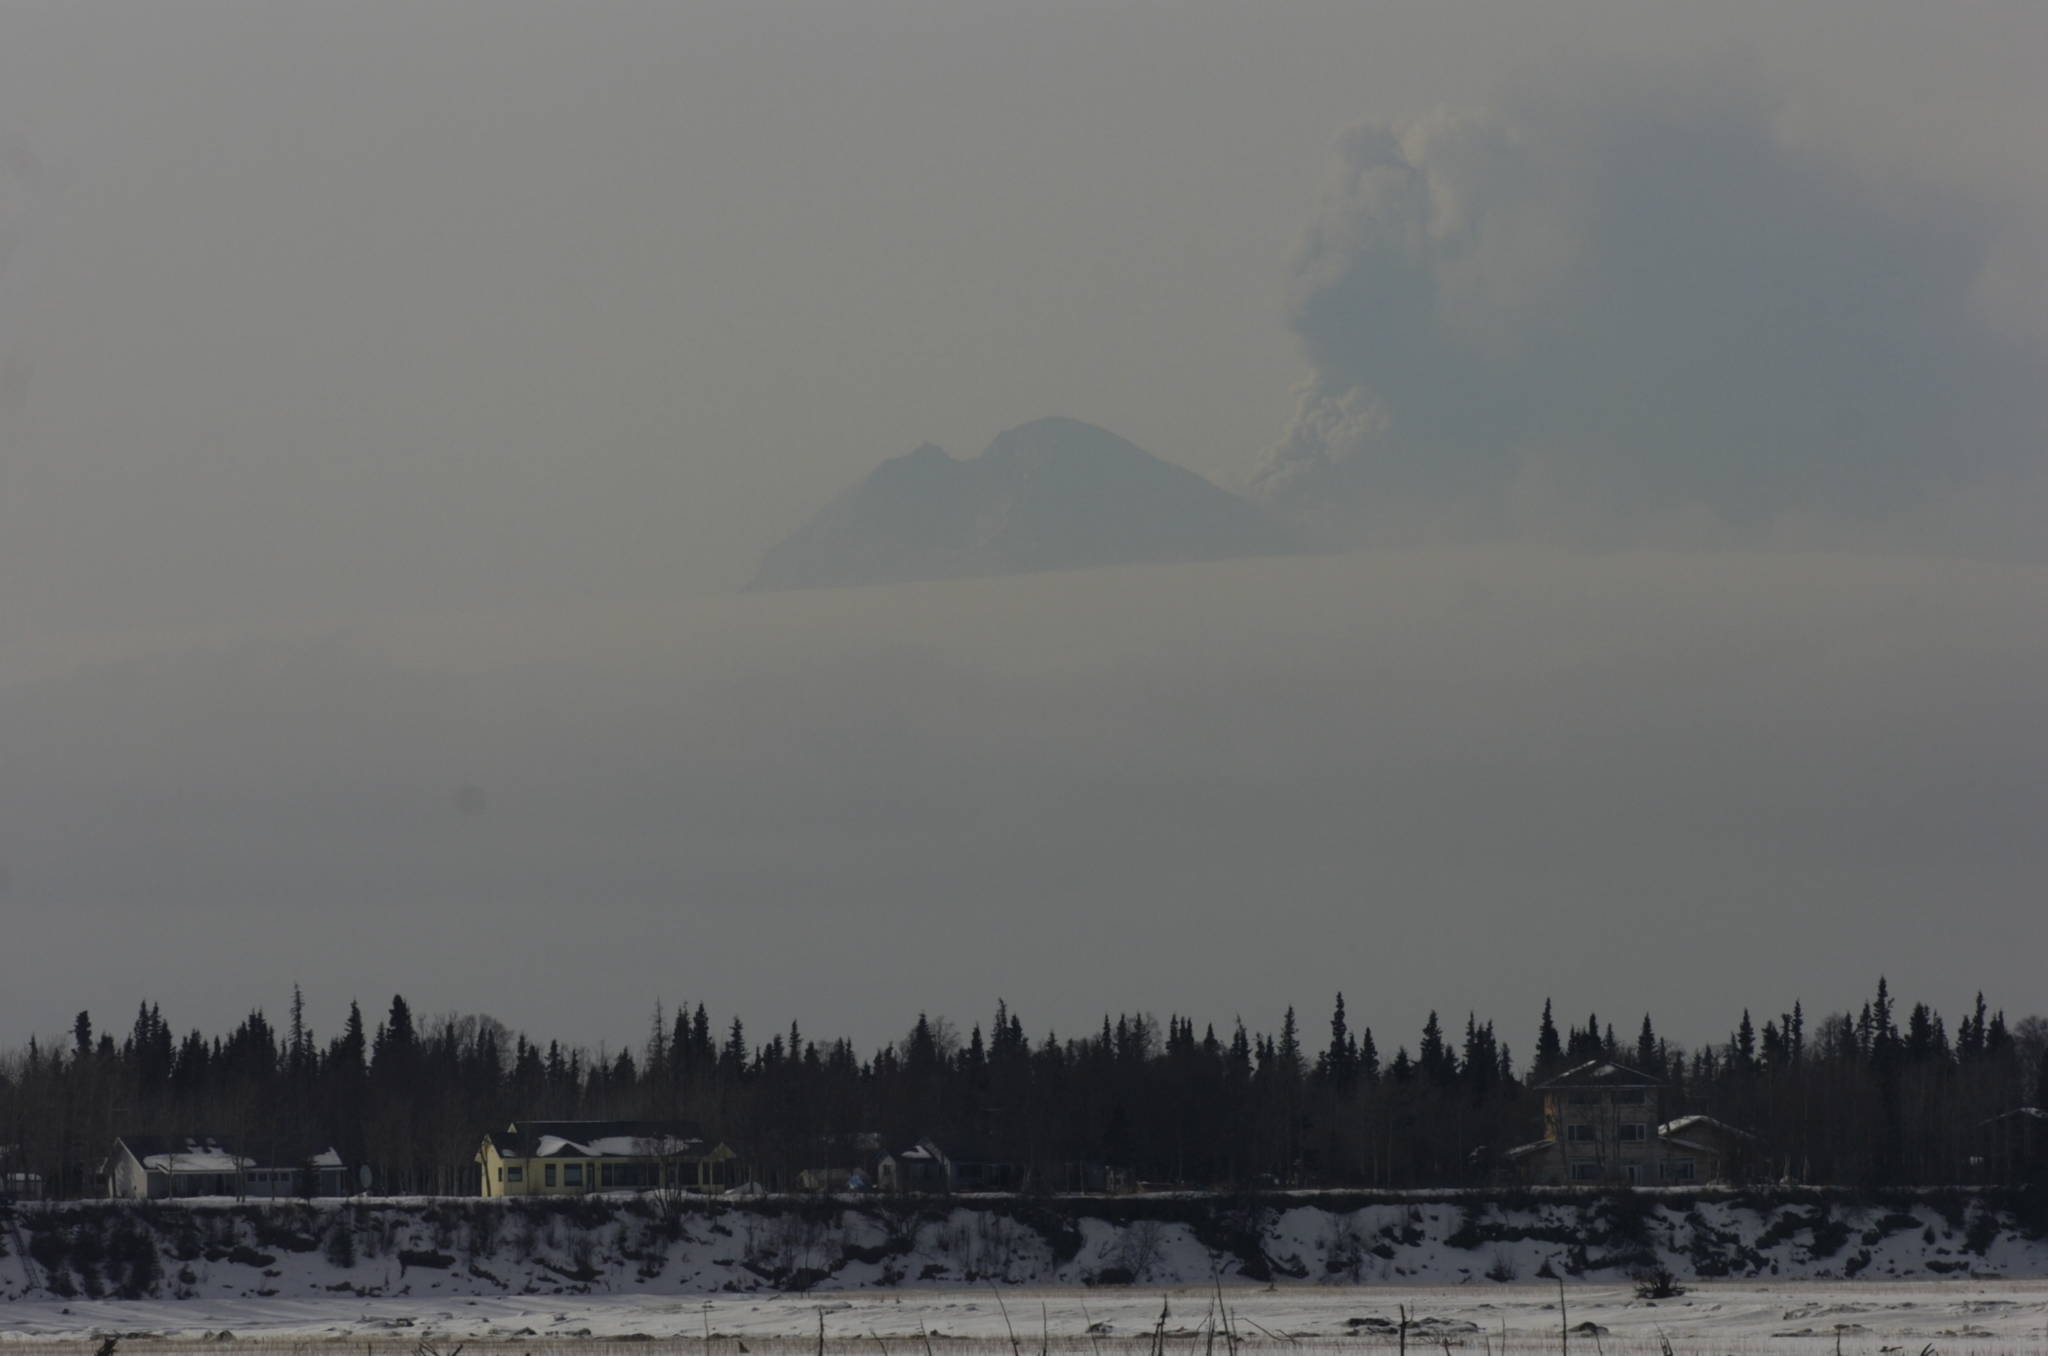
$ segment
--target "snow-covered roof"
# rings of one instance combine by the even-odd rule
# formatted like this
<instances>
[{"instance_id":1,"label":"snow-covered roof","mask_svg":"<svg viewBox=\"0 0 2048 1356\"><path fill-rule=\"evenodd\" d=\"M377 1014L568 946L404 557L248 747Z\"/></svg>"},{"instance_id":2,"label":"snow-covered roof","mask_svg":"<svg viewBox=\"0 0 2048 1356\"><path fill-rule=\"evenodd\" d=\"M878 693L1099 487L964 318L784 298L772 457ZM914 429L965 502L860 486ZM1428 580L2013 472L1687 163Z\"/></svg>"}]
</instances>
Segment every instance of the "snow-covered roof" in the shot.
<instances>
[{"instance_id":1,"label":"snow-covered roof","mask_svg":"<svg viewBox=\"0 0 2048 1356\"><path fill-rule=\"evenodd\" d=\"M244 1147L212 1135L194 1134L166 1136L123 1136L118 1142L145 1171L178 1174L213 1174L232 1173L263 1166L262 1161L237 1150ZM295 1168L309 1162L317 1169L337 1169L345 1166L338 1152L331 1146L312 1154L297 1148L276 1150L275 1161L268 1165L275 1168Z\"/></svg>"},{"instance_id":2,"label":"snow-covered roof","mask_svg":"<svg viewBox=\"0 0 2048 1356\"><path fill-rule=\"evenodd\" d=\"M1708 1130L1739 1138L1753 1140L1758 1137L1750 1133L1703 1114L1696 1114L1680 1117L1659 1126L1657 1132L1660 1137L1669 1138L1700 1130Z\"/></svg>"},{"instance_id":3,"label":"snow-covered roof","mask_svg":"<svg viewBox=\"0 0 2048 1356\"><path fill-rule=\"evenodd\" d=\"M1568 1069L1539 1085L1539 1089L1590 1087L1662 1087L1662 1081L1649 1075L1608 1060L1590 1060Z\"/></svg>"},{"instance_id":4,"label":"snow-covered roof","mask_svg":"<svg viewBox=\"0 0 2048 1356\"><path fill-rule=\"evenodd\" d=\"M231 1173L256 1166L254 1159L230 1153L213 1141L191 1141L188 1150L145 1155L140 1159L145 1170L174 1173Z\"/></svg>"},{"instance_id":5,"label":"snow-covered roof","mask_svg":"<svg viewBox=\"0 0 2048 1356\"><path fill-rule=\"evenodd\" d=\"M704 1145L693 1122L618 1121L515 1121L503 1131L492 1132L486 1139L505 1157L545 1157L632 1158L702 1153Z\"/></svg>"},{"instance_id":6,"label":"snow-covered roof","mask_svg":"<svg viewBox=\"0 0 2048 1356\"><path fill-rule=\"evenodd\" d=\"M1517 1161L1555 1148L1557 1141L1550 1139L1538 1141L1510 1148L1504 1152L1504 1157L1512 1161Z\"/></svg>"},{"instance_id":7,"label":"snow-covered roof","mask_svg":"<svg viewBox=\"0 0 2048 1356\"><path fill-rule=\"evenodd\" d=\"M591 1156L657 1156L693 1152L702 1148L702 1140L663 1135L642 1137L622 1136L603 1136L587 1141L586 1148Z\"/></svg>"}]
</instances>

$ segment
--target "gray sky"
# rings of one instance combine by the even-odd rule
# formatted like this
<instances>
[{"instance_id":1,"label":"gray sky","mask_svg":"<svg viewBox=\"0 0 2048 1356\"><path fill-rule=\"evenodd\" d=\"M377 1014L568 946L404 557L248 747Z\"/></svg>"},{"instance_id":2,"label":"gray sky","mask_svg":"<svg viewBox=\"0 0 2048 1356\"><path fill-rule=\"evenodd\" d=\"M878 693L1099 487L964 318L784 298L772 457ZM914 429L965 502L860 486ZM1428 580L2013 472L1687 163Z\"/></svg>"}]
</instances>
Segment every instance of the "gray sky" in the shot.
<instances>
[{"instance_id":1,"label":"gray sky","mask_svg":"<svg viewBox=\"0 0 2048 1356\"><path fill-rule=\"evenodd\" d=\"M295 977L328 1031L349 996L490 1011L516 1026L588 1040L635 1038L657 997L881 1040L922 1007L971 1020L1004 993L1034 1028L1075 1029L1111 1007L1272 1022L1290 998L1319 1020L1334 989L1386 1038L1410 1039L1427 1005L1494 1014L1523 1047L1543 995L1632 1024L1648 1005L1684 1040L1718 1036L1742 1005L1850 1003L1884 965L1899 992L1955 1008L1978 983L2015 1012L2037 1008L2044 733L2042 342L2048 337L2048 8L2004 3L1070 3L398 4L8 4L0 15L0 1034L62 1028L79 1005L117 1022L146 991L179 1027L281 1006ZM1233 486L1294 454L1296 496L1367 550L1344 556L782 597L730 597L764 550L871 465L928 439L970 454L1005 427L1055 412L1090 420ZM1801 317L1751 344L1743 319L1778 298Z\"/></svg>"}]
</instances>

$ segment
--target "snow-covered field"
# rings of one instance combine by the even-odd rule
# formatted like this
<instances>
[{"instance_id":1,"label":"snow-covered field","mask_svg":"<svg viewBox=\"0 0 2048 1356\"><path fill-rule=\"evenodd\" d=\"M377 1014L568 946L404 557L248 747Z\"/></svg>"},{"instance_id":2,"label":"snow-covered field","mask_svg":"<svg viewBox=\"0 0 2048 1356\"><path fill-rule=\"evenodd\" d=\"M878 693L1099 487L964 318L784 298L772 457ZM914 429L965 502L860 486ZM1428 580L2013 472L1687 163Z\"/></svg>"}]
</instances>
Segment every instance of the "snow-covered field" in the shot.
<instances>
[{"instance_id":1,"label":"snow-covered field","mask_svg":"<svg viewBox=\"0 0 2048 1356\"><path fill-rule=\"evenodd\" d=\"M220 1299L185 1301L23 1301L0 1312L0 1343L19 1356L122 1334L122 1352L225 1350L256 1356L328 1344L390 1352L453 1351L645 1353L649 1344L694 1356L790 1356L815 1349L821 1315L831 1356L923 1356L926 1335L934 1356L1007 1356L1011 1326L1027 1354L1044 1345L1062 1356L1122 1356L1148 1348L1164 1302L1168 1356L1205 1352L1216 1313L1213 1288L1003 1288L985 1286L857 1294L793 1295ZM2048 1281L1934 1281L1911 1282L1715 1282L1694 1284L1678 1298L1646 1303L1625 1285L1566 1286L1572 1351L1608 1353L1656 1352L1664 1338L1679 1353L1822 1353L1920 1352L2006 1354L2048 1351ZM1410 1318L1409 1345L1416 1350L1559 1351L1558 1289L1549 1283L1445 1286L1230 1287L1223 1290L1242 1347L1315 1356L1395 1347L1403 1307Z\"/></svg>"}]
</instances>

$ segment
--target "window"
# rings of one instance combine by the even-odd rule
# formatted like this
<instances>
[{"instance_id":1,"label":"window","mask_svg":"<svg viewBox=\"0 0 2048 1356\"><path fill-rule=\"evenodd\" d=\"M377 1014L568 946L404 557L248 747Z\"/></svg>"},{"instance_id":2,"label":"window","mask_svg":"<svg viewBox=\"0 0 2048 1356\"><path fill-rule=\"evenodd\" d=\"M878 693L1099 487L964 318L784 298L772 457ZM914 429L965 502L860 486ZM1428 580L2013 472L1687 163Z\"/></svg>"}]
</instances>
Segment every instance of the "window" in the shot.
<instances>
[{"instance_id":1,"label":"window","mask_svg":"<svg viewBox=\"0 0 2048 1356\"><path fill-rule=\"evenodd\" d=\"M1602 1166L1597 1162L1588 1161L1573 1163L1571 1175L1573 1180L1584 1181L1599 1181L1602 1176Z\"/></svg>"},{"instance_id":2,"label":"window","mask_svg":"<svg viewBox=\"0 0 2048 1356\"><path fill-rule=\"evenodd\" d=\"M573 1163L564 1165L564 1185L571 1186L579 1186L583 1184L583 1165Z\"/></svg>"},{"instance_id":3,"label":"window","mask_svg":"<svg viewBox=\"0 0 2048 1356\"><path fill-rule=\"evenodd\" d=\"M1613 1099L1617 1105L1643 1105L1645 1101L1645 1093L1641 1090L1615 1092Z\"/></svg>"},{"instance_id":4,"label":"window","mask_svg":"<svg viewBox=\"0 0 2048 1356\"><path fill-rule=\"evenodd\" d=\"M1566 1140L1572 1143L1596 1143L1598 1139L1597 1127L1587 1123L1573 1123L1566 1126Z\"/></svg>"},{"instance_id":5,"label":"window","mask_svg":"<svg viewBox=\"0 0 2048 1356\"><path fill-rule=\"evenodd\" d=\"M497 1170L496 1175L496 1179L501 1185L505 1180L505 1169L501 1165Z\"/></svg>"},{"instance_id":6,"label":"window","mask_svg":"<svg viewBox=\"0 0 2048 1356\"><path fill-rule=\"evenodd\" d=\"M557 1166L552 1163L544 1165L544 1186L553 1187L557 1185Z\"/></svg>"},{"instance_id":7,"label":"window","mask_svg":"<svg viewBox=\"0 0 2048 1356\"><path fill-rule=\"evenodd\" d=\"M523 1181L523 1166L509 1166L504 1170L506 1182L518 1183Z\"/></svg>"},{"instance_id":8,"label":"window","mask_svg":"<svg viewBox=\"0 0 2048 1356\"><path fill-rule=\"evenodd\" d=\"M1623 1142L1641 1142L1647 1139L1647 1123L1629 1122L1618 1125L1618 1139Z\"/></svg>"},{"instance_id":9,"label":"window","mask_svg":"<svg viewBox=\"0 0 2048 1356\"><path fill-rule=\"evenodd\" d=\"M1696 1163L1692 1158L1667 1159L1662 1165L1662 1175L1665 1180L1680 1181L1691 1181L1695 1179L1696 1171Z\"/></svg>"}]
</instances>

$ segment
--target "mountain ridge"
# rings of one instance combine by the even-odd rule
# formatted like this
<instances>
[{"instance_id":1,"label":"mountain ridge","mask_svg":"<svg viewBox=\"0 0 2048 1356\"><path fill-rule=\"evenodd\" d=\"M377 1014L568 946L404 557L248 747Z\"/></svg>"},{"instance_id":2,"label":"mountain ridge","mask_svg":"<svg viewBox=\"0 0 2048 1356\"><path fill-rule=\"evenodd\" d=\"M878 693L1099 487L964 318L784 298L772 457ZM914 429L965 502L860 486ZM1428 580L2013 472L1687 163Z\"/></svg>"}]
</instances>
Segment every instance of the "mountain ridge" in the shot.
<instances>
[{"instance_id":1,"label":"mountain ridge","mask_svg":"<svg viewBox=\"0 0 2048 1356\"><path fill-rule=\"evenodd\" d=\"M769 591L1004 575L1107 565L1209 560L1292 551L1291 533L1266 510L1099 427L1065 416L1034 420L999 434L977 458L961 459L930 443L883 462L765 554L748 590Z\"/></svg>"}]
</instances>

